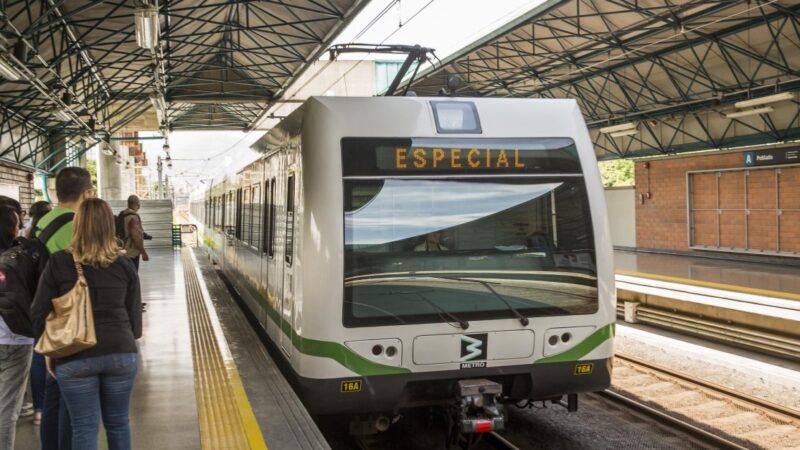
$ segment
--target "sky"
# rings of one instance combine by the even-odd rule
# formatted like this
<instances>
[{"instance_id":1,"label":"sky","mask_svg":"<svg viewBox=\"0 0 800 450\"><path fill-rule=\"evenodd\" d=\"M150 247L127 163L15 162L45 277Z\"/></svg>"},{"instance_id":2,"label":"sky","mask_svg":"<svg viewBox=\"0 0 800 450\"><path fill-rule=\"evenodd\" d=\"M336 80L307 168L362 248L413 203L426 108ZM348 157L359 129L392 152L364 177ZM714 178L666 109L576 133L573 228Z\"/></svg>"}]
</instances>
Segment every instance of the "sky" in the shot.
<instances>
[{"instance_id":1,"label":"sky","mask_svg":"<svg viewBox=\"0 0 800 450\"><path fill-rule=\"evenodd\" d=\"M470 43L498 28L539 4L544 0L372 0L333 43L401 44L420 45L434 48L438 57L442 59ZM237 131L174 132L168 137L174 167L166 172L175 187L191 190L203 188L199 180L237 171L259 156L248 147L266 132L260 130L245 134ZM162 149L163 141L148 140L143 143L150 165L152 180L156 179L157 155L164 155ZM392 59L384 55L368 55L348 54L341 59Z\"/></svg>"}]
</instances>

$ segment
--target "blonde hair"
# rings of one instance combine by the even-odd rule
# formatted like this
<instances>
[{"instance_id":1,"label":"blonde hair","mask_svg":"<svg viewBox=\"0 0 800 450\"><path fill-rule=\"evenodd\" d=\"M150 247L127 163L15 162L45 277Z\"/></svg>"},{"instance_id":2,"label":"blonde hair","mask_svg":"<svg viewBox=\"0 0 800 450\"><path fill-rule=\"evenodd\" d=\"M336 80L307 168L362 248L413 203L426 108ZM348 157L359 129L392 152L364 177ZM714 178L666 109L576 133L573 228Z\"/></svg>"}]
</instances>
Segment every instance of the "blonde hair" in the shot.
<instances>
[{"instance_id":1,"label":"blonde hair","mask_svg":"<svg viewBox=\"0 0 800 450\"><path fill-rule=\"evenodd\" d=\"M108 267L124 252L119 245L116 237L115 222L113 213L108 203L101 199L91 198L82 202L73 222L73 235L71 243L71 251L75 260L81 264L96 267Z\"/></svg>"}]
</instances>

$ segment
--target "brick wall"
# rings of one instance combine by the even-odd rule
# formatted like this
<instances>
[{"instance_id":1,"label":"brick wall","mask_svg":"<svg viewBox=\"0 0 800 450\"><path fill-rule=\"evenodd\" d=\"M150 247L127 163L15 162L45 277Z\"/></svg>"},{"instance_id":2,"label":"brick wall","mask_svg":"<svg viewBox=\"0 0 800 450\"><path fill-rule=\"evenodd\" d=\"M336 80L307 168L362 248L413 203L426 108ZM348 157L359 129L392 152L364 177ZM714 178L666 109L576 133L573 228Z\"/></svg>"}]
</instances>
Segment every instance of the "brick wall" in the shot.
<instances>
[{"instance_id":1,"label":"brick wall","mask_svg":"<svg viewBox=\"0 0 800 450\"><path fill-rule=\"evenodd\" d=\"M0 163L0 183L19 186L19 199L23 209L28 209L32 203L34 198L33 183L32 176L30 182L28 178L33 173L31 171Z\"/></svg>"},{"instance_id":2,"label":"brick wall","mask_svg":"<svg viewBox=\"0 0 800 450\"><path fill-rule=\"evenodd\" d=\"M744 171L692 174L692 205L693 203L694 241L695 246L720 247L725 250L738 251L748 249L772 253L800 252L800 211L783 211L782 215L776 215L775 209L800 209L800 167L783 167L778 175L774 169L750 168L746 176ZM689 248L687 198L687 171L742 168L744 158L741 152L678 157L635 162L637 203L636 208L636 241L639 248L679 251L694 251ZM749 216L742 211L724 211L719 215L716 210L750 208ZM648 192L652 195L650 199L639 200ZM717 183L719 183L719 199L717 199ZM644 168L647 161L649 168Z\"/></svg>"}]
</instances>

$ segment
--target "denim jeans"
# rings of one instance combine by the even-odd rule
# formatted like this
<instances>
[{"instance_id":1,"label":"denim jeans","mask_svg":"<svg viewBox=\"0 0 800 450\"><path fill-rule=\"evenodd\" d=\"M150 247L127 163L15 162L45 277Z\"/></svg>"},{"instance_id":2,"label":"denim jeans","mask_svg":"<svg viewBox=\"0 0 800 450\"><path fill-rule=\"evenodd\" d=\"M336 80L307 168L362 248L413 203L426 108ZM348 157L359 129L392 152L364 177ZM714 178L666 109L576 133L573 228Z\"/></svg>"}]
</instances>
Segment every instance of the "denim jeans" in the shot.
<instances>
[{"instance_id":1,"label":"denim jeans","mask_svg":"<svg viewBox=\"0 0 800 450\"><path fill-rule=\"evenodd\" d=\"M69 414L65 403L56 380L47 373L46 377L42 418L40 426L40 434L41 450L72 450L71 446L72 434Z\"/></svg>"},{"instance_id":2,"label":"denim jeans","mask_svg":"<svg viewBox=\"0 0 800 450\"><path fill-rule=\"evenodd\" d=\"M42 411L44 403L47 372L45 365L45 360L44 356L38 353L34 352L30 372L30 379L33 408L38 411Z\"/></svg>"},{"instance_id":3,"label":"denim jeans","mask_svg":"<svg viewBox=\"0 0 800 450\"><path fill-rule=\"evenodd\" d=\"M25 391L25 387L32 357L33 345L0 345L0 450L14 450L14 446L17 422Z\"/></svg>"},{"instance_id":4,"label":"denim jeans","mask_svg":"<svg viewBox=\"0 0 800 450\"><path fill-rule=\"evenodd\" d=\"M96 450L98 446L98 434L101 415L106 432L109 450L131 450L131 435L129 423L129 414L130 400L137 369L137 353L116 353L102 356L79 359L56 365L56 375L60 389L70 415L72 428L72 449Z\"/></svg>"}]
</instances>

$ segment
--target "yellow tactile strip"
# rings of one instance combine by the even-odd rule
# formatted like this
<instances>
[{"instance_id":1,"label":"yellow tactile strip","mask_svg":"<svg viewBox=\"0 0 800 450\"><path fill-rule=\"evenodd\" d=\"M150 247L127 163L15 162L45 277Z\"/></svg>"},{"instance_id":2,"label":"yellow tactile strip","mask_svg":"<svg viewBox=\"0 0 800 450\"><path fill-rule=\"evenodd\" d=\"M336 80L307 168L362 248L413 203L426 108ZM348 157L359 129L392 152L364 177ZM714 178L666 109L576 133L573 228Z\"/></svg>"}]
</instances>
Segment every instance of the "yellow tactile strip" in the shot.
<instances>
[{"instance_id":1,"label":"yellow tactile strip","mask_svg":"<svg viewBox=\"0 0 800 450\"><path fill-rule=\"evenodd\" d=\"M213 310L209 311L209 306L197 272L196 265L190 249L184 247L182 255L191 338L195 388L202 448L206 450L245 450L266 450L267 448L238 373Z\"/></svg>"},{"instance_id":2,"label":"yellow tactile strip","mask_svg":"<svg viewBox=\"0 0 800 450\"><path fill-rule=\"evenodd\" d=\"M792 293L742 286L712 282L649 273L617 269L615 274L635 277L646 278L673 283L690 285L707 288L737 292L748 294L777 298L793 300L800 300L800 295Z\"/></svg>"}]
</instances>

